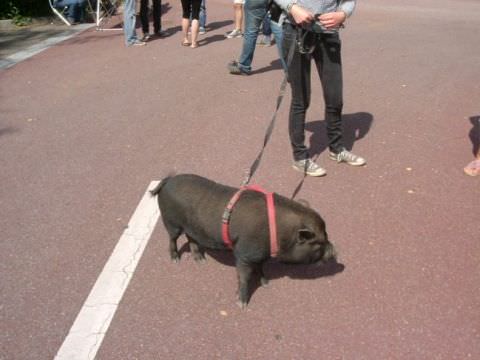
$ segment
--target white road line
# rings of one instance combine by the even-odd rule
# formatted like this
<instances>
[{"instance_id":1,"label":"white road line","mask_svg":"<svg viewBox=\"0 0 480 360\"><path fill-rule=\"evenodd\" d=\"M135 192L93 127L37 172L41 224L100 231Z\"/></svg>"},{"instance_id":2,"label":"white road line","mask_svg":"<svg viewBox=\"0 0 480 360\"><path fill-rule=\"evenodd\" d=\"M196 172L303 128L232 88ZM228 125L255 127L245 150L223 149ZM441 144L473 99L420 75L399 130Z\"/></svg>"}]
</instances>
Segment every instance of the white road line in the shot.
<instances>
[{"instance_id":1,"label":"white road line","mask_svg":"<svg viewBox=\"0 0 480 360\"><path fill-rule=\"evenodd\" d=\"M120 238L113 252L104 267L62 345L56 354L55 359L81 360L94 359L107 331L118 306L153 231L160 214L156 198L150 195L149 190L154 188L159 181L152 181L131 218L126 229Z\"/></svg>"},{"instance_id":2,"label":"white road line","mask_svg":"<svg viewBox=\"0 0 480 360\"><path fill-rule=\"evenodd\" d=\"M75 26L75 32L67 31L63 33L58 34L32 45L26 49L19 51L0 60L0 69L5 69L10 67L41 52L56 44L72 37L85 30L94 26L94 24L80 24Z\"/></svg>"}]
</instances>

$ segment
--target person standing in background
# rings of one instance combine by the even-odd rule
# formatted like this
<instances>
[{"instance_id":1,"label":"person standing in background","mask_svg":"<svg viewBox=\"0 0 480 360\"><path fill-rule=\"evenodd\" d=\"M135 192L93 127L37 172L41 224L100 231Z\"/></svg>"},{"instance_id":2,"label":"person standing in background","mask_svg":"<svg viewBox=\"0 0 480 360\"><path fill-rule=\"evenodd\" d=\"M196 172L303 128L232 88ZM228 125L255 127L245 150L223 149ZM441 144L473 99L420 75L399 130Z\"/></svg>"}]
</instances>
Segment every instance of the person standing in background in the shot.
<instances>
[{"instance_id":1,"label":"person standing in background","mask_svg":"<svg viewBox=\"0 0 480 360\"><path fill-rule=\"evenodd\" d=\"M199 18L199 34L202 35L206 33L206 22L207 18L206 5L206 0L202 0L201 2Z\"/></svg>"},{"instance_id":2,"label":"person standing in background","mask_svg":"<svg viewBox=\"0 0 480 360\"><path fill-rule=\"evenodd\" d=\"M182 29L183 35L182 46L189 46L192 48L197 48L198 46L199 22L199 17L201 2L201 0L181 0L182 6ZM188 33L190 22L191 17L191 43L188 38Z\"/></svg>"},{"instance_id":3,"label":"person standing in background","mask_svg":"<svg viewBox=\"0 0 480 360\"><path fill-rule=\"evenodd\" d=\"M245 16L245 33L243 39L243 44L241 53L238 61L234 60L231 61L226 65L230 73L236 75L249 75L252 69L251 66L253 58L260 26L263 21L271 21L267 14L267 0L246 0L244 8ZM279 54L284 70L286 71L286 65L283 60L282 51L282 30L280 26L272 24L272 29L274 32L275 38L281 40L276 42Z\"/></svg>"},{"instance_id":4,"label":"person standing in background","mask_svg":"<svg viewBox=\"0 0 480 360\"><path fill-rule=\"evenodd\" d=\"M124 24L123 27L125 38L125 43L127 47L134 46L142 46L147 44L143 41L141 41L137 38L135 26L136 24L136 17L135 0L125 0L124 6L123 17Z\"/></svg>"},{"instance_id":5,"label":"person standing in background","mask_svg":"<svg viewBox=\"0 0 480 360\"><path fill-rule=\"evenodd\" d=\"M228 38L235 38L242 37L243 35L243 8L245 1L246 0L233 0L234 4L234 29L225 36Z\"/></svg>"},{"instance_id":6,"label":"person standing in background","mask_svg":"<svg viewBox=\"0 0 480 360\"><path fill-rule=\"evenodd\" d=\"M147 41L153 36L161 36L162 29L161 28L161 0L152 0L153 26L154 30L153 34L150 34L149 29L149 0L141 0L140 5L140 18L142 27L143 35L142 41Z\"/></svg>"}]
</instances>

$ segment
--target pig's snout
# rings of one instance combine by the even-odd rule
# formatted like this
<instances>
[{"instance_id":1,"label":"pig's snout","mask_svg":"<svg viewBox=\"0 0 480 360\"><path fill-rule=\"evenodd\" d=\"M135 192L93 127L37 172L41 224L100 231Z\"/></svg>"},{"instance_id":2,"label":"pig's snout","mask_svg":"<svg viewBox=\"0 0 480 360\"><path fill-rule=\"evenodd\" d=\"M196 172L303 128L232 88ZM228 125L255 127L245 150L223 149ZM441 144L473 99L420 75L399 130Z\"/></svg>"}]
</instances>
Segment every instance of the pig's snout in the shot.
<instances>
[{"instance_id":1,"label":"pig's snout","mask_svg":"<svg viewBox=\"0 0 480 360\"><path fill-rule=\"evenodd\" d=\"M331 243L327 243L325 246L324 253L322 258L322 262L327 262L331 260L336 260L337 256L337 255L336 251L334 247Z\"/></svg>"}]
</instances>

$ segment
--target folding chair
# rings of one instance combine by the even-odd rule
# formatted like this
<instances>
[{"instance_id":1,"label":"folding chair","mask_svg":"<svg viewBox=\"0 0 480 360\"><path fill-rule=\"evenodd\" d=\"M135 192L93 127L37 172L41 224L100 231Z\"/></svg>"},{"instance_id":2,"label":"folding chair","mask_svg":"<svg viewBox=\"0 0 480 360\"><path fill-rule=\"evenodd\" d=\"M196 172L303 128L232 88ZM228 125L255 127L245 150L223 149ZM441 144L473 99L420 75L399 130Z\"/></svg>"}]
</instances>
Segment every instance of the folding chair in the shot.
<instances>
[{"instance_id":1,"label":"folding chair","mask_svg":"<svg viewBox=\"0 0 480 360\"><path fill-rule=\"evenodd\" d=\"M67 26L71 26L72 25L67 19L65 15L65 13L68 8L68 6L66 6L62 8L56 8L54 5L54 0L48 0L50 6L55 15L57 15Z\"/></svg>"},{"instance_id":2,"label":"folding chair","mask_svg":"<svg viewBox=\"0 0 480 360\"><path fill-rule=\"evenodd\" d=\"M122 0L87 0L87 8L90 13L94 15L96 26L96 30L100 31L107 30L122 30L117 28L111 29L104 28L114 14L115 15L117 13L117 9L121 6Z\"/></svg>"}]
</instances>

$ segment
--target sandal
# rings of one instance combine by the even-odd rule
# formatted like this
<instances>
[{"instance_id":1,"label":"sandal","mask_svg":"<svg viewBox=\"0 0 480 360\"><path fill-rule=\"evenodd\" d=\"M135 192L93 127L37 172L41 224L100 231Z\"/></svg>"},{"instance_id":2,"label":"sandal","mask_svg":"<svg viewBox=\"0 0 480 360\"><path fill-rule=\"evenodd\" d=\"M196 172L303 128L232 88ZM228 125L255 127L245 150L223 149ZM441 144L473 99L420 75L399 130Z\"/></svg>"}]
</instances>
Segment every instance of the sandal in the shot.
<instances>
[{"instance_id":1,"label":"sandal","mask_svg":"<svg viewBox=\"0 0 480 360\"><path fill-rule=\"evenodd\" d=\"M189 41L187 40L183 40L181 44L183 45L181 46L190 46L191 45Z\"/></svg>"},{"instance_id":2,"label":"sandal","mask_svg":"<svg viewBox=\"0 0 480 360\"><path fill-rule=\"evenodd\" d=\"M196 42L191 44L191 48L197 48L199 46L198 43L199 42Z\"/></svg>"},{"instance_id":3,"label":"sandal","mask_svg":"<svg viewBox=\"0 0 480 360\"><path fill-rule=\"evenodd\" d=\"M465 174L469 175L470 176L476 176L480 175L480 159L476 159L476 160L471 161L464 169Z\"/></svg>"}]
</instances>

